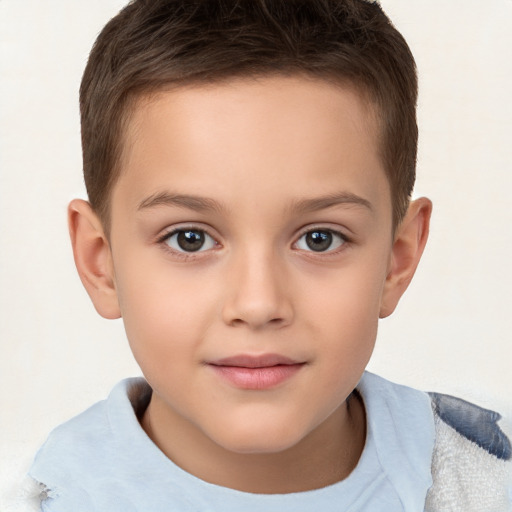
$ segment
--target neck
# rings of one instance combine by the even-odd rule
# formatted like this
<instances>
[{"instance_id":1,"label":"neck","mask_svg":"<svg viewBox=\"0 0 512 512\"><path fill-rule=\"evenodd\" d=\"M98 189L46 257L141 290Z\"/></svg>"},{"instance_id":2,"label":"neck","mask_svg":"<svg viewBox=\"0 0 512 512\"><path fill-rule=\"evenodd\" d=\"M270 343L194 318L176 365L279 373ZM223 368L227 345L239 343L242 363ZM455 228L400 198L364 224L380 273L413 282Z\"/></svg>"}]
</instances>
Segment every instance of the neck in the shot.
<instances>
[{"instance_id":1,"label":"neck","mask_svg":"<svg viewBox=\"0 0 512 512\"><path fill-rule=\"evenodd\" d=\"M261 494L279 494L312 490L333 484L346 478L356 466L364 447L366 432L366 422L364 406L360 395L356 392L321 424L298 443L288 449L274 453L237 453L226 449L209 439L193 425L187 422L171 421L163 415L154 394L141 422L142 427L155 444L175 463L186 471L201 479L210 483L242 491Z\"/></svg>"}]
</instances>

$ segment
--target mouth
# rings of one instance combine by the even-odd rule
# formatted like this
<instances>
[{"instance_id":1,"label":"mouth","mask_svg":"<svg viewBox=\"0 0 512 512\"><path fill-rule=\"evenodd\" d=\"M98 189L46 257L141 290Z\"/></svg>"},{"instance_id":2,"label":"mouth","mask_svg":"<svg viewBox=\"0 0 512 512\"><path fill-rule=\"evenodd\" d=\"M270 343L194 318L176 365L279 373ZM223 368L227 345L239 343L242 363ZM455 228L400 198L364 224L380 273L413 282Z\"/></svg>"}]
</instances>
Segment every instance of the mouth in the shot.
<instances>
[{"instance_id":1,"label":"mouth","mask_svg":"<svg viewBox=\"0 0 512 512\"><path fill-rule=\"evenodd\" d=\"M297 361L278 354L267 354L256 356L241 354L208 362L207 365L221 378L237 388L251 390L263 390L276 387L293 377L304 367L306 363L301 361Z\"/></svg>"}]
</instances>

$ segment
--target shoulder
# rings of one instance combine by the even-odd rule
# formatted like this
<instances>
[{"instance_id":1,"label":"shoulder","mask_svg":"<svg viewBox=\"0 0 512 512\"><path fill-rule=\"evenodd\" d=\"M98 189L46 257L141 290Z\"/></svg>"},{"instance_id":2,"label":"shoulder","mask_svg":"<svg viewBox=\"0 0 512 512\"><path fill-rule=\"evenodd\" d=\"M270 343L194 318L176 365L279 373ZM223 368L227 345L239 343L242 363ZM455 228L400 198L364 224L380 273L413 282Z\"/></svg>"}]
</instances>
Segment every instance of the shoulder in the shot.
<instances>
[{"instance_id":1,"label":"shoulder","mask_svg":"<svg viewBox=\"0 0 512 512\"><path fill-rule=\"evenodd\" d=\"M502 415L455 397L438 393L430 393L436 431L436 439L433 452L432 463L433 484L427 496L426 511L433 512L448 510L470 512L510 511L510 500L509 491L512 480L512 468L511 464L512 452L511 443L498 424Z\"/></svg>"},{"instance_id":2,"label":"shoulder","mask_svg":"<svg viewBox=\"0 0 512 512\"><path fill-rule=\"evenodd\" d=\"M400 480L405 473L423 475L422 479L416 479L416 485L426 489L422 497L426 512L504 512L512 510L509 493L512 488L512 449L510 441L500 427L501 415L458 398L438 393L427 393L391 382L366 372L358 388L362 392L366 407L368 428L378 443L381 460L388 461L388 477L393 478L396 474L396 489L403 489Z\"/></svg>"},{"instance_id":3,"label":"shoulder","mask_svg":"<svg viewBox=\"0 0 512 512\"><path fill-rule=\"evenodd\" d=\"M89 491L98 485L98 475L107 468L114 466L125 453L120 438L121 430L138 425L136 414L147 393L148 385L143 379L126 379L115 386L108 398L97 403L80 414L53 430L36 455L29 472L30 477L38 484L40 491L40 500L59 501L59 504L78 502L85 507L91 498Z\"/></svg>"},{"instance_id":4,"label":"shoulder","mask_svg":"<svg viewBox=\"0 0 512 512\"><path fill-rule=\"evenodd\" d=\"M369 372L365 372L357 388L362 395L366 411L367 429L367 447L374 446L382 470L400 498L405 510L423 510L426 493L432 482L431 471L431 460L435 437L435 429L430 398L428 394L413 388L394 383Z\"/></svg>"},{"instance_id":5,"label":"shoulder","mask_svg":"<svg viewBox=\"0 0 512 512\"><path fill-rule=\"evenodd\" d=\"M498 459L508 461L512 456L512 449L510 441L498 425L498 421L502 418L500 414L494 411L485 409L459 398L438 393L428 393L431 397L434 413L440 420L453 429L464 438L474 443L481 448Z\"/></svg>"}]
</instances>

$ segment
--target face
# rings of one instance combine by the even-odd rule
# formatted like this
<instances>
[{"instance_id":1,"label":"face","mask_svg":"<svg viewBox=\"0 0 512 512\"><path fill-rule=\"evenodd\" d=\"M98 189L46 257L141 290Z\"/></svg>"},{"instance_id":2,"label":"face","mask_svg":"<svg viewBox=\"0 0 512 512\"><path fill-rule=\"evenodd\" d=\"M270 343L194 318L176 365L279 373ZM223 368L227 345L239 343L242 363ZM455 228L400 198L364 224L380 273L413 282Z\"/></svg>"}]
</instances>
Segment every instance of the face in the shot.
<instances>
[{"instance_id":1,"label":"face","mask_svg":"<svg viewBox=\"0 0 512 512\"><path fill-rule=\"evenodd\" d=\"M205 439L236 453L268 453L291 448L321 426L339 409L358 382L373 350L392 243L391 203L389 188L378 154L376 125L370 107L350 89L300 77L271 77L163 92L139 104L130 123L120 179L113 189L111 207L111 245L115 290L132 351L154 392L151 405L156 422L187 425Z\"/></svg>"}]
</instances>

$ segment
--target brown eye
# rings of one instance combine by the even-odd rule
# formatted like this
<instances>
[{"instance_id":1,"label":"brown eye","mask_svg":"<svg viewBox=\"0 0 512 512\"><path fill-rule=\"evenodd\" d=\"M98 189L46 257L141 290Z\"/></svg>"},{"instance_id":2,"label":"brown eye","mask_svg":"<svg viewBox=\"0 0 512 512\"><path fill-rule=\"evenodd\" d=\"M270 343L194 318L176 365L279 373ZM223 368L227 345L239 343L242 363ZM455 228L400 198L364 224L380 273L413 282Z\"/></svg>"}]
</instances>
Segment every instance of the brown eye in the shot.
<instances>
[{"instance_id":1,"label":"brown eye","mask_svg":"<svg viewBox=\"0 0 512 512\"><path fill-rule=\"evenodd\" d=\"M192 229L175 230L166 240L167 245L173 249L180 252L196 252L213 248L215 244L215 240L202 230Z\"/></svg>"},{"instance_id":2,"label":"brown eye","mask_svg":"<svg viewBox=\"0 0 512 512\"><path fill-rule=\"evenodd\" d=\"M297 243L297 247L302 250L317 252L323 252L332 251L344 244L347 240L342 234L331 230L321 229L316 229L307 232L301 236Z\"/></svg>"}]
</instances>

